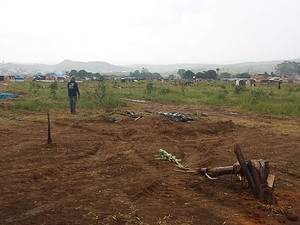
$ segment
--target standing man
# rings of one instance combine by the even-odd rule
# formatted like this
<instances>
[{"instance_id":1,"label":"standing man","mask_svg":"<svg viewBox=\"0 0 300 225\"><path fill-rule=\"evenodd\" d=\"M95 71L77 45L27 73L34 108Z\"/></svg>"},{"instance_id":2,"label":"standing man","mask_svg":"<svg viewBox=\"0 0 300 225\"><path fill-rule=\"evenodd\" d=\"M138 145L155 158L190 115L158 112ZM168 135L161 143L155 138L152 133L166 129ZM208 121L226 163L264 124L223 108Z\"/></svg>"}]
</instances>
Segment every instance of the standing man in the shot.
<instances>
[{"instance_id":1,"label":"standing man","mask_svg":"<svg viewBox=\"0 0 300 225\"><path fill-rule=\"evenodd\" d=\"M76 109L77 95L79 99L80 98L80 94L79 90L78 85L75 80L76 80L74 75L68 83L68 93L70 105L70 109L72 114L74 114L76 113Z\"/></svg>"}]
</instances>

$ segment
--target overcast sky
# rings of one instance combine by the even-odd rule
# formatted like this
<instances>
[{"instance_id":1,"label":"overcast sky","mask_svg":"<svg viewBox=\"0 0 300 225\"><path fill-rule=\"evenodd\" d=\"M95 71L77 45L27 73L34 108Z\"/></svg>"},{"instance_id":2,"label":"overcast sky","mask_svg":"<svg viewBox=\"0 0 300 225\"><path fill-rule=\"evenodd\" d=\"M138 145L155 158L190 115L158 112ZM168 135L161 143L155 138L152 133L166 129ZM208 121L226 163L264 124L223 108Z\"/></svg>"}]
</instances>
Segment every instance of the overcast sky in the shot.
<instances>
[{"instance_id":1,"label":"overcast sky","mask_svg":"<svg viewBox=\"0 0 300 225\"><path fill-rule=\"evenodd\" d=\"M251 61L266 61L271 60L300 58L300 0L0 0L0 61L11 62L20 62L57 63L65 59L80 61L103 61L115 64L147 63L152 64L193 63L225 63Z\"/></svg>"}]
</instances>

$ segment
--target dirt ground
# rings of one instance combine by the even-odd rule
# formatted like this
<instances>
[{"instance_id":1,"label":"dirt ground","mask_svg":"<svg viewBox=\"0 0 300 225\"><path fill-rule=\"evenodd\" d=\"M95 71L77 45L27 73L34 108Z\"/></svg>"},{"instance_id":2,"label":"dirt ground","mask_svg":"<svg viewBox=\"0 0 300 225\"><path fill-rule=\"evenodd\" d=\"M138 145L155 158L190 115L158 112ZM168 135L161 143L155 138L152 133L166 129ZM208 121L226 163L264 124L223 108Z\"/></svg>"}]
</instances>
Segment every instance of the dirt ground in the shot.
<instances>
[{"instance_id":1,"label":"dirt ground","mask_svg":"<svg viewBox=\"0 0 300 225\"><path fill-rule=\"evenodd\" d=\"M209 225L218 224L230 225L237 224L251 225L260 224L299 224L300 202L300 120L266 116L238 111L231 108L208 106L183 106L148 103L129 102L129 106L125 109L98 111L84 111L79 109L79 115L71 115L67 112L50 111L53 145L47 145L47 113L13 112L5 109L0 116L0 224L113 224L117 225L128 224L168 224L172 225L205 224ZM160 149L164 149L182 160L183 165L195 170L201 167L233 165L237 160L233 151L234 144L239 144L246 159L264 159L270 162L271 173L276 174L275 193L277 203L273 205L265 205L255 199L247 188L242 186L238 180L230 175L225 175L215 180L210 180L195 173L185 173L176 171L177 167L170 161L154 159ZM172 112L178 112L190 115L197 120L189 122L172 122L168 117L144 112L146 110ZM145 116L138 120L128 117L126 110Z\"/></svg>"}]
</instances>

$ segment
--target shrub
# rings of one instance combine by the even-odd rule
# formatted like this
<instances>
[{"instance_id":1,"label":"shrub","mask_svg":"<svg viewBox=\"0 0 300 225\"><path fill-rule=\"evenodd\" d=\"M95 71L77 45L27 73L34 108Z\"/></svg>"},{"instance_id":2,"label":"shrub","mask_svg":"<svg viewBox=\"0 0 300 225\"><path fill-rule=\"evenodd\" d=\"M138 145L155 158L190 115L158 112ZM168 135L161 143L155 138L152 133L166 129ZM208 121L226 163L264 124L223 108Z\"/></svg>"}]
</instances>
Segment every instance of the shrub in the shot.
<instances>
[{"instance_id":1,"label":"shrub","mask_svg":"<svg viewBox=\"0 0 300 225\"><path fill-rule=\"evenodd\" d=\"M236 94L240 94L247 91L246 86L242 86L236 85L235 88L235 92Z\"/></svg>"},{"instance_id":2,"label":"shrub","mask_svg":"<svg viewBox=\"0 0 300 225\"><path fill-rule=\"evenodd\" d=\"M153 91L154 89L153 82L149 82L146 87L146 92L149 96Z\"/></svg>"},{"instance_id":3,"label":"shrub","mask_svg":"<svg viewBox=\"0 0 300 225\"><path fill-rule=\"evenodd\" d=\"M107 91L107 84L104 82L99 82L95 90L95 95L96 99L104 99L106 97Z\"/></svg>"},{"instance_id":4,"label":"shrub","mask_svg":"<svg viewBox=\"0 0 300 225\"><path fill-rule=\"evenodd\" d=\"M58 89L58 86L56 81L55 81L48 87L50 88L50 92L53 98L56 99L57 99L57 93L56 93Z\"/></svg>"},{"instance_id":5,"label":"shrub","mask_svg":"<svg viewBox=\"0 0 300 225\"><path fill-rule=\"evenodd\" d=\"M30 90L33 94L37 94L39 89L41 89L43 86L39 83L35 82L31 82L30 85Z\"/></svg>"}]
</instances>

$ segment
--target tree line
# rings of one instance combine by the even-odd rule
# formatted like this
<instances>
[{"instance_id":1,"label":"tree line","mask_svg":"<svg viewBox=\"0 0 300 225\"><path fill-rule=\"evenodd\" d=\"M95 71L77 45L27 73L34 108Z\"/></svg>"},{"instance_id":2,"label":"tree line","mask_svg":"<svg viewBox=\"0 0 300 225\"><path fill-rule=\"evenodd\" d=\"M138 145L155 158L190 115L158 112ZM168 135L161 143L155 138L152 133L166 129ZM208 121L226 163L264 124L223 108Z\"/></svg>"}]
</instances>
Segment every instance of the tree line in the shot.
<instances>
[{"instance_id":1,"label":"tree line","mask_svg":"<svg viewBox=\"0 0 300 225\"><path fill-rule=\"evenodd\" d=\"M156 72L153 73L149 72L149 70L143 67L141 71L141 73L139 70L133 71L135 72L130 72L130 77L136 77L138 79L159 79L163 77L158 73Z\"/></svg>"},{"instance_id":2,"label":"tree line","mask_svg":"<svg viewBox=\"0 0 300 225\"><path fill-rule=\"evenodd\" d=\"M88 72L84 70L78 70L80 71L74 70L68 71L66 71L66 75L71 77L82 78L80 79L87 78L95 78L101 80L105 79L103 78L105 77L100 74L101 73L96 73Z\"/></svg>"},{"instance_id":3,"label":"tree line","mask_svg":"<svg viewBox=\"0 0 300 225\"><path fill-rule=\"evenodd\" d=\"M249 78L252 76L247 72L239 73L234 75L228 72L224 72L219 74L220 69L218 68L215 70L209 70L195 73L191 70L179 69L177 73L180 77L181 79L190 80L200 79L209 80L235 78ZM300 76L300 64L299 62L289 61L285 61L281 63L276 65L275 69L275 73L273 72L269 73L265 72L263 73L265 77L284 76Z\"/></svg>"},{"instance_id":4,"label":"tree line","mask_svg":"<svg viewBox=\"0 0 300 225\"><path fill-rule=\"evenodd\" d=\"M183 79L191 81L196 79L213 80L217 79L240 78L249 78L252 76L248 72L240 73L234 75L228 72L219 73L221 69L217 68L216 70L209 70L195 73L191 70L179 69L177 73L181 79ZM275 69L275 73L273 72L270 73L264 72L265 77L284 76L300 76L300 62L290 61L285 61L276 65ZM134 77L138 79L161 79L162 75L156 72L152 73L146 68L142 68L142 71L137 70L133 72L130 72L129 76ZM71 70L70 72L66 71L66 75L71 76L82 78L95 78L99 80L103 80L104 76L99 73L94 73L83 70ZM173 74L168 77L174 79L175 77Z\"/></svg>"},{"instance_id":5,"label":"tree line","mask_svg":"<svg viewBox=\"0 0 300 225\"><path fill-rule=\"evenodd\" d=\"M281 76L289 75L292 76L300 76L300 64L299 62L291 61L284 61L276 66L275 69L276 73Z\"/></svg>"}]
</instances>

